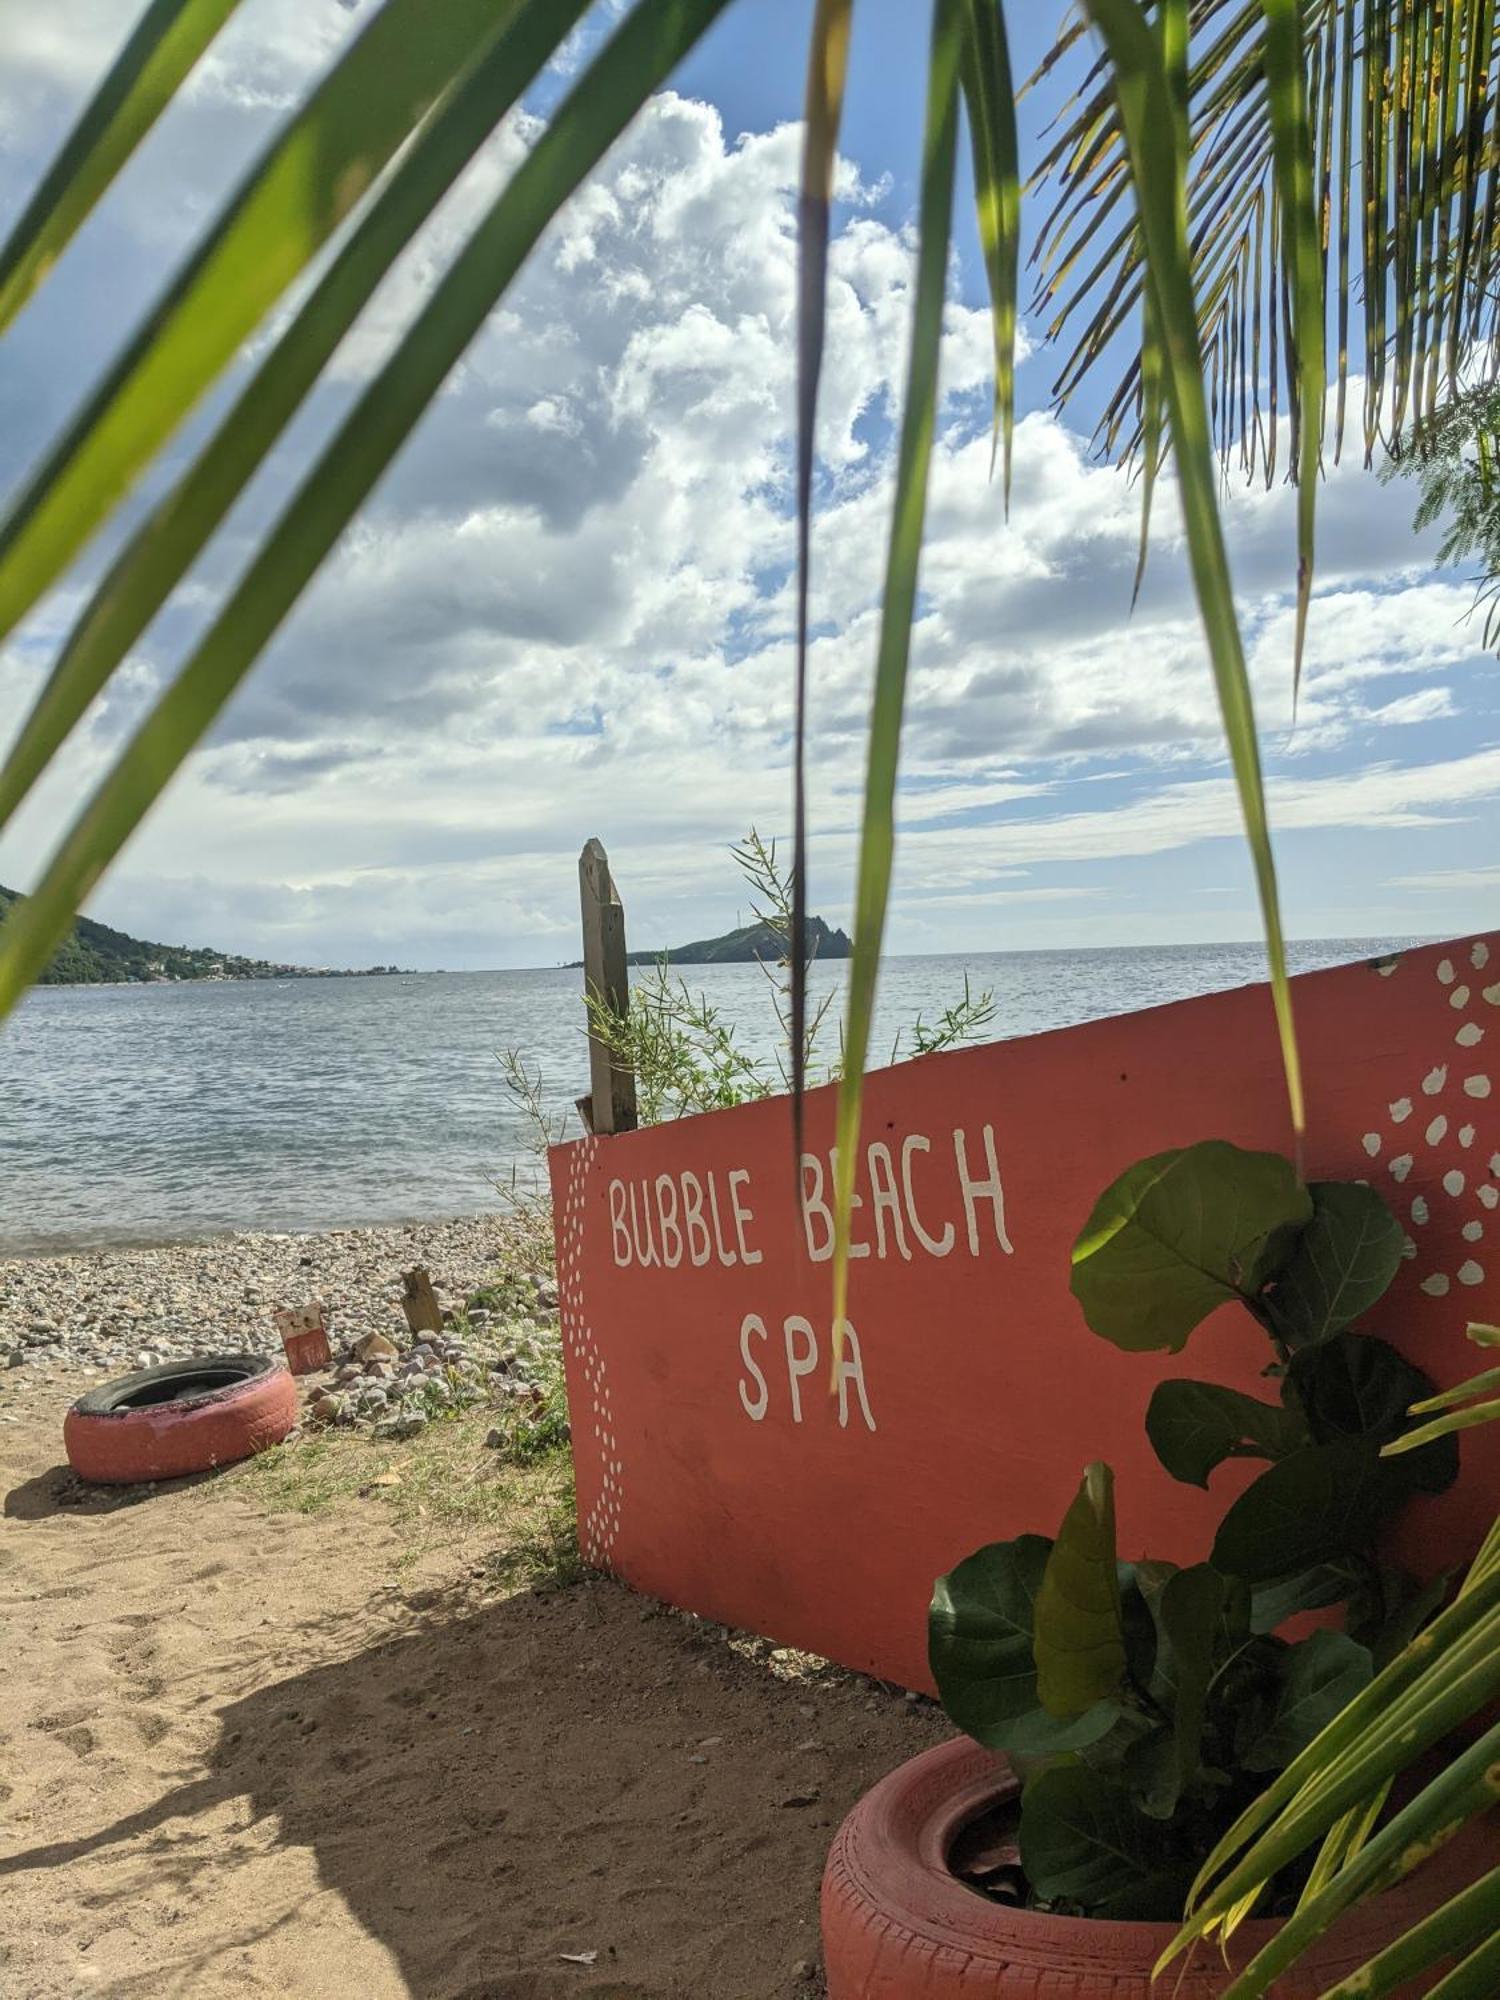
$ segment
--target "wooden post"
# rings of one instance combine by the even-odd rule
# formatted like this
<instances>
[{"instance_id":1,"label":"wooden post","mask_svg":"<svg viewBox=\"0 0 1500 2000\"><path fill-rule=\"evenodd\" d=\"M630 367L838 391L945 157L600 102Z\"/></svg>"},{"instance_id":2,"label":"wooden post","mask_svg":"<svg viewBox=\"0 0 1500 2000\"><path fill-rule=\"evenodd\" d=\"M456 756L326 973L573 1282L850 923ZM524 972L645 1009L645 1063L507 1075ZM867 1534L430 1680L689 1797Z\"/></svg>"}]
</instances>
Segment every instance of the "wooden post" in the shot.
<instances>
[{"instance_id":1,"label":"wooden post","mask_svg":"<svg viewBox=\"0 0 1500 2000\"><path fill-rule=\"evenodd\" d=\"M583 940L583 967L586 992L596 996L616 1014L624 1014L629 1004L624 915L604 848L596 838L585 843L579 862ZM606 1043L590 1027L589 1033L591 1097L578 1103L592 1132L603 1134L632 1130L638 1125L634 1071L618 1061Z\"/></svg>"}]
</instances>

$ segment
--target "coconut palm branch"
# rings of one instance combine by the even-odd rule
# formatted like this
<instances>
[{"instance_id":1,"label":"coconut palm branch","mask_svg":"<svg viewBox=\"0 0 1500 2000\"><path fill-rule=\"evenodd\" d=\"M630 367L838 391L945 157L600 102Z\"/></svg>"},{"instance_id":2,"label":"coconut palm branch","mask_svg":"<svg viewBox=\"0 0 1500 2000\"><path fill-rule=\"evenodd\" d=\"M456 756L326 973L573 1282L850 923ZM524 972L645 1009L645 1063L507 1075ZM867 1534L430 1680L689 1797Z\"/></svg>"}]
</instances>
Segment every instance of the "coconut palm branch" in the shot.
<instances>
[{"instance_id":1,"label":"coconut palm branch","mask_svg":"<svg viewBox=\"0 0 1500 2000\"><path fill-rule=\"evenodd\" d=\"M384 274L474 153L545 67L584 12L583 0L387 0L278 132L0 520L0 638L69 576L203 397L231 371L247 338L261 330L265 356L206 444L138 528L82 609L0 773L0 827L23 802L293 418ZM0 941L0 1013L40 974L84 899L223 707L366 500L544 230L651 94L663 84L732 0L638 0L578 73L544 130L436 283L424 308L225 592L217 611L78 816ZM893 805L932 437L959 132L967 125L995 334L997 447L1008 470L1013 419L1020 167L1004 13L997 0L934 0L910 367L899 437L862 832L843 1131L850 1164L893 853ZM1203 349L1186 217L1186 129L1177 113L1193 69L1187 0L1088 0L1119 146L1112 200L1128 221L1153 330L1154 427L1175 453L1191 565L1261 892L1295 1127L1302 1107L1254 722L1211 472L1212 348ZM231 10L230 0L154 0L0 255L6 311L22 311L75 228ZM811 552L811 441L821 349L828 206L852 0L823 0L814 10L802 209L798 515L802 580ZM1266 0L1283 14L1270 203L1281 241L1307 246L1314 125L1292 61L1302 31L1296 0ZM264 335L277 307L338 229L337 251L278 333ZM1294 305L1311 322L1315 258ZM805 592L799 608L799 684L805 685Z\"/></svg>"},{"instance_id":2,"label":"coconut palm branch","mask_svg":"<svg viewBox=\"0 0 1500 2000\"><path fill-rule=\"evenodd\" d=\"M1495 375L1496 293L1500 23L1493 0L1193 0L1187 106L1191 151L1188 210L1199 323L1218 451L1269 482L1282 462L1294 478L1317 462L1307 434L1324 432L1323 322L1309 312L1313 271L1321 270L1332 334L1332 457L1343 449L1351 379L1363 377L1358 425L1366 461L1412 434L1463 387ZM1133 218L1124 134L1107 61L1099 57L1064 110L1033 180L1050 198L1033 251L1038 273L1034 307L1063 351L1054 391L1064 405L1099 368L1121 370L1099 416L1097 442L1108 456L1134 458L1145 445L1147 392L1135 328L1147 278ZM1294 70L1304 82L1309 178L1289 237L1283 123ZM1291 455L1283 461L1278 418L1290 419ZM1075 26L1034 83L1080 33ZM1315 227L1310 246L1305 225L1309 195Z\"/></svg>"}]
</instances>

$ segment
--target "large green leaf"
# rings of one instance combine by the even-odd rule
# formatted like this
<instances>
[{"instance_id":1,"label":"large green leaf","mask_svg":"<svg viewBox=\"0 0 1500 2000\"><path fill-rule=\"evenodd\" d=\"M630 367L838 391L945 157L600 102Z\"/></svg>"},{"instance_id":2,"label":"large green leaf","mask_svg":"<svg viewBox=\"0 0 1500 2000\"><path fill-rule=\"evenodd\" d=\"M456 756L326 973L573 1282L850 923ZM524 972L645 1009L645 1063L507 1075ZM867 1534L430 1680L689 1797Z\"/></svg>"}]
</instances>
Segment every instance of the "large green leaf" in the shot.
<instances>
[{"instance_id":1,"label":"large green leaf","mask_svg":"<svg viewBox=\"0 0 1500 2000\"><path fill-rule=\"evenodd\" d=\"M1351 1325L1382 1297L1400 1266L1405 1240L1403 1230L1377 1191L1360 1183L1316 1182L1308 1187L1314 1211L1293 1256L1269 1294L1267 1302L1279 1334L1292 1346L1319 1341Z\"/></svg>"},{"instance_id":2,"label":"large green leaf","mask_svg":"<svg viewBox=\"0 0 1500 2000\"><path fill-rule=\"evenodd\" d=\"M1048 1903L1111 1919L1163 1919L1176 1913L1193 1870L1179 1836L1160 1821L1140 1812L1126 1788L1082 1767L1062 1765L1048 1768L1029 1780L1024 1792L1020 1828L1021 1860L1027 1878L1039 1898Z\"/></svg>"},{"instance_id":3,"label":"large green leaf","mask_svg":"<svg viewBox=\"0 0 1500 2000\"><path fill-rule=\"evenodd\" d=\"M115 61L14 226L0 253L0 331L20 311L218 32L239 0L150 0Z\"/></svg>"},{"instance_id":4,"label":"large green leaf","mask_svg":"<svg viewBox=\"0 0 1500 2000\"><path fill-rule=\"evenodd\" d=\"M495 15L503 30L430 116L304 302L187 471L128 543L81 614L0 773L0 824L4 823L189 569L278 440L396 258L585 10L589 0L526 0Z\"/></svg>"},{"instance_id":5,"label":"large green leaf","mask_svg":"<svg viewBox=\"0 0 1500 2000\"><path fill-rule=\"evenodd\" d=\"M1408 1408L1432 1388L1429 1377L1379 1337L1344 1333L1299 1351L1292 1356L1288 1376L1290 1388L1303 1408L1315 1437L1327 1441L1348 1438L1362 1438L1375 1447L1382 1446L1409 1428ZM1409 1490L1443 1491L1454 1482L1459 1467L1456 1441L1445 1438L1424 1446L1385 1470L1408 1472Z\"/></svg>"},{"instance_id":6,"label":"large green leaf","mask_svg":"<svg viewBox=\"0 0 1500 2000\"><path fill-rule=\"evenodd\" d=\"M894 852L894 805L908 668L937 404L939 355L947 283L955 173L959 80L967 15L963 0L934 0L919 204L919 240L909 354L887 555L868 745L840 1089L837 1108L836 1235L833 1318L836 1328L845 1320L848 1251L863 1090Z\"/></svg>"},{"instance_id":7,"label":"large green leaf","mask_svg":"<svg viewBox=\"0 0 1500 2000\"><path fill-rule=\"evenodd\" d=\"M1160 1639L1149 1693L1171 1715L1170 1754L1157 1789L1146 1807L1158 1816L1168 1816L1199 1770L1208 1693L1213 1674L1235 1643L1237 1621L1242 1624L1247 1600L1243 1587L1205 1563L1177 1570L1152 1602Z\"/></svg>"},{"instance_id":8,"label":"large green leaf","mask_svg":"<svg viewBox=\"0 0 1500 2000\"><path fill-rule=\"evenodd\" d=\"M1251 1629L1258 1634L1273 1633L1289 1619L1307 1611L1325 1608L1342 1601L1349 1595L1356 1578L1356 1567L1336 1564L1319 1564L1258 1586L1251 1595Z\"/></svg>"},{"instance_id":9,"label":"large green leaf","mask_svg":"<svg viewBox=\"0 0 1500 2000\"><path fill-rule=\"evenodd\" d=\"M1253 1300L1283 1265L1312 1213L1311 1201L1290 1163L1279 1154L1250 1152L1221 1141L1208 1141L1141 1161L1127 1170L1100 1198L1073 1249L1071 1288L1092 1330L1124 1349L1179 1351L1194 1328L1215 1308L1234 1298Z\"/></svg>"},{"instance_id":10,"label":"large green leaf","mask_svg":"<svg viewBox=\"0 0 1500 2000\"><path fill-rule=\"evenodd\" d=\"M1300 415L1320 402L1310 354L1324 364L1313 286L1334 292L1337 455L1349 373L1364 378L1365 453L1424 428L1452 394L1474 352L1488 350L1496 326L1494 162L1500 103L1492 83L1498 36L1494 0L1405 0L1193 0L1193 50L1185 93L1193 142L1187 212L1207 373L1218 389L1213 412L1218 449L1271 480L1278 464L1278 400L1284 393L1293 416L1296 457L1316 463ZM1102 59L1065 107L1036 179L1056 183L1057 196L1038 243L1038 303L1052 309L1049 332L1065 337L1056 394L1073 399L1086 385L1103 449L1136 456L1144 449L1141 383L1133 341L1144 259L1126 219L1125 137ZM1107 244L1078 283L1067 283L1093 241ZM1115 383L1096 381L1100 367L1118 372Z\"/></svg>"},{"instance_id":11,"label":"large green leaf","mask_svg":"<svg viewBox=\"0 0 1500 2000\"><path fill-rule=\"evenodd\" d=\"M0 637L10 630L59 576L279 297L363 195L442 90L446 89L501 24L495 0L386 0L368 26L283 128L195 253L30 481L0 527Z\"/></svg>"},{"instance_id":12,"label":"large green leaf","mask_svg":"<svg viewBox=\"0 0 1500 2000\"><path fill-rule=\"evenodd\" d=\"M641 0L580 78L308 475L176 681L161 698L66 836L36 891L12 911L0 942L0 1017L47 964L85 896L190 749L200 739L404 442L444 379L558 210L640 108L723 9L728 0Z\"/></svg>"},{"instance_id":13,"label":"large green leaf","mask_svg":"<svg viewBox=\"0 0 1500 2000\"><path fill-rule=\"evenodd\" d=\"M1345 1558L1368 1549L1389 1517L1410 1497L1410 1485L1392 1480L1374 1445L1358 1438L1344 1438L1332 1443L1309 1446L1271 1465L1229 1508L1220 1523L1211 1555L1215 1566L1256 1585Z\"/></svg>"},{"instance_id":14,"label":"large green leaf","mask_svg":"<svg viewBox=\"0 0 1500 2000\"><path fill-rule=\"evenodd\" d=\"M1146 1412L1146 1432L1161 1464L1175 1479L1207 1488L1209 1474L1226 1459L1240 1457L1276 1459L1311 1442L1307 1427L1297 1409L1268 1403L1220 1385L1188 1380L1170 1380L1156 1386Z\"/></svg>"},{"instance_id":15,"label":"large green leaf","mask_svg":"<svg viewBox=\"0 0 1500 2000\"><path fill-rule=\"evenodd\" d=\"M1276 1704L1268 1726L1239 1752L1246 1769L1257 1771L1280 1770L1290 1763L1373 1678L1373 1662L1369 1650L1342 1633L1320 1631L1286 1649Z\"/></svg>"},{"instance_id":16,"label":"large green leaf","mask_svg":"<svg viewBox=\"0 0 1500 2000\"><path fill-rule=\"evenodd\" d=\"M1103 1463L1089 1465L1048 1556L1036 1602L1033 1641L1038 1695L1044 1708L1057 1719L1071 1720L1118 1693L1126 1670L1126 1651L1116 1553L1112 1471Z\"/></svg>"},{"instance_id":17,"label":"large green leaf","mask_svg":"<svg viewBox=\"0 0 1500 2000\"><path fill-rule=\"evenodd\" d=\"M942 1704L955 1725L989 1748L1033 1756L1056 1754L1098 1739L1110 1729L1116 1714L1107 1701L1075 1721L1060 1724L1041 1707L1033 1648L1035 1605L1053 1544L1047 1537L1025 1535L979 1550L937 1581L929 1613L929 1660Z\"/></svg>"}]
</instances>

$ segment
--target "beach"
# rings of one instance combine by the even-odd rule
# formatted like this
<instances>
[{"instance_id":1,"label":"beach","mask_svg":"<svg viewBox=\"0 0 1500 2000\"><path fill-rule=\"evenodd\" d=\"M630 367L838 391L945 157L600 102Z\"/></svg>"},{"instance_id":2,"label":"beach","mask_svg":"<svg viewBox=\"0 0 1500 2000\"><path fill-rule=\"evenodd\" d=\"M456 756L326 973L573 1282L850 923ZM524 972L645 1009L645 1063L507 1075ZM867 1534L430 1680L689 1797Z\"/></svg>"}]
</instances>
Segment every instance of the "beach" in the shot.
<instances>
[{"instance_id":1,"label":"beach","mask_svg":"<svg viewBox=\"0 0 1500 2000\"><path fill-rule=\"evenodd\" d=\"M43 1378L123 1372L207 1352L279 1352L281 1343L273 1312L321 1300L333 1341L349 1342L373 1330L407 1339L401 1307L401 1272L422 1264L438 1290L458 1306L502 1275L541 1275L536 1262L547 1247L510 1217L492 1214L439 1222L296 1233L260 1231L176 1244L82 1249L64 1254L0 1259L0 1371L23 1367Z\"/></svg>"}]
</instances>

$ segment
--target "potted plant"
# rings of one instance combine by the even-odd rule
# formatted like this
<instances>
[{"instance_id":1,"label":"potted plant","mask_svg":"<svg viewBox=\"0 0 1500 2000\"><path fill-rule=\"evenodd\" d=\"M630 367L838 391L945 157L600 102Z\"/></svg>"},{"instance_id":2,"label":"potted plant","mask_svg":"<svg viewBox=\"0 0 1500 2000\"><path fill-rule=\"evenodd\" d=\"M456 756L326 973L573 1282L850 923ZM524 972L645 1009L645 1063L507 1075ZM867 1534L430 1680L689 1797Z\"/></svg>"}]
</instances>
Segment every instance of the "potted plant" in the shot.
<instances>
[{"instance_id":1,"label":"potted plant","mask_svg":"<svg viewBox=\"0 0 1500 2000\"><path fill-rule=\"evenodd\" d=\"M1359 1183L1301 1183L1286 1159L1213 1140L1137 1163L1103 1194L1074 1248L1072 1288L1093 1331L1124 1349L1176 1352L1217 1306L1238 1300L1269 1340L1266 1397L1191 1378L1159 1383L1146 1413L1149 1439L1168 1474L1203 1487L1226 1460L1253 1457L1265 1467L1223 1513L1207 1562L1119 1559L1110 1468L1091 1464L1055 1536L1027 1534L977 1550L937 1582L930 1612L930 1661L943 1706L968 1737L914 1760L861 1801L836 1840L824 1884L824 1924L831 2000L915 1993L1146 1996L1204 1855L1432 1615L1445 1592L1442 1579L1422 1587L1381 1559L1381 1532L1415 1495L1443 1490L1457 1474L1457 1446L1450 1435L1383 1457L1432 1385L1386 1341L1353 1326L1384 1294L1403 1256L1404 1235L1375 1191ZM1435 1884L1420 1877L1329 1931L1277 1993L1319 1995L1430 1906ZM1272 1880L1234 1936L1238 1956L1260 1950L1306 1886L1314 1862L1303 1857ZM1208 2000L1230 1978L1216 1948L1172 1969L1178 2000ZM1450 1852L1437 1868L1462 1871L1467 1857Z\"/></svg>"}]
</instances>

